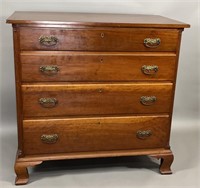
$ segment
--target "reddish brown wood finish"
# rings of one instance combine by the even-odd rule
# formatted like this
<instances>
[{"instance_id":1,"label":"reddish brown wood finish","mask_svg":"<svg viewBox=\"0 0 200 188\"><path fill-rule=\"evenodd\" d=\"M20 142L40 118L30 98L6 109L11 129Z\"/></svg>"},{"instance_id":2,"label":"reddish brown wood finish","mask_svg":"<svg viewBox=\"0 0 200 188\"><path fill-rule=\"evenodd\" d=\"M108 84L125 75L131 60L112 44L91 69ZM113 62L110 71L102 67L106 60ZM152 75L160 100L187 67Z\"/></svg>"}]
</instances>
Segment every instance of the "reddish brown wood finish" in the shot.
<instances>
[{"instance_id":1,"label":"reddish brown wood finish","mask_svg":"<svg viewBox=\"0 0 200 188\"><path fill-rule=\"evenodd\" d=\"M183 28L190 27L190 25L185 23L164 17L157 15L127 14L119 14L85 13L77 13L55 12L43 12L17 11L11 16L7 19L7 23L18 24L22 24L20 25L26 24L26 26L30 24L47 26L50 25L58 25L62 27L82 26L103 27L137 27L142 28L140 27L149 28L147 27L154 28Z\"/></svg>"},{"instance_id":2,"label":"reddish brown wood finish","mask_svg":"<svg viewBox=\"0 0 200 188\"><path fill-rule=\"evenodd\" d=\"M14 52L14 57L15 75L15 81L16 99L16 103L17 117L17 121L18 139L18 157L22 157L24 156L23 151L23 128L22 123L23 119L22 100L21 83L21 71L20 54L20 48L19 31L19 27L15 26L13 26L13 34Z\"/></svg>"},{"instance_id":3,"label":"reddish brown wood finish","mask_svg":"<svg viewBox=\"0 0 200 188\"><path fill-rule=\"evenodd\" d=\"M46 28L32 28L22 27L20 30L20 46L21 50L55 50L78 51L175 51L178 37L178 29L171 30L163 29L128 29L124 28L106 29L102 28L80 29L68 29ZM58 43L53 46L48 46L42 45L39 41L40 36L53 36L58 39ZM144 45L144 38L161 38L161 43L158 47L154 48L149 48Z\"/></svg>"},{"instance_id":4,"label":"reddish brown wood finish","mask_svg":"<svg viewBox=\"0 0 200 188\"><path fill-rule=\"evenodd\" d=\"M20 58L21 56L22 70L22 81L26 82L57 81L87 81L95 82L100 81L146 81L173 81L175 74L174 70L176 62L176 55L173 53L129 53L125 52L121 53L113 53L81 52L54 52L54 54L51 52L22 52ZM158 66L158 71L150 75L144 74L141 67L145 65L154 65ZM59 70L57 73L48 74L40 71L40 66L57 66Z\"/></svg>"},{"instance_id":5,"label":"reddish brown wood finish","mask_svg":"<svg viewBox=\"0 0 200 188\"><path fill-rule=\"evenodd\" d=\"M27 183L29 179L28 169L26 168L30 167L34 167L33 166L41 164L44 161L38 160L40 161L29 161L23 162L19 161L18 154L20 153L20 149L19 151L18 149L17 156L14 168L15 170L16 176L17 174L15 182L16 185L23 185Z\"/></svg>"},{"instance_id":6,"label":"reddish brown wood finish","mask_svg":"<svg viewBox=\"0 0 200 188\"><path fill-rule=\"evenodd\" d=\"M160 173L164 175L167 174L172 174L172 172L171 167L170 169L172 163L174 159L173 153L170 151L168 153L162 154L151 155L151 157L154 157L158 159L161 159L160 168Z\"/></svg>"},{"instance_id":7,"label":"reddish brown wood finish","mask_svg":"<svg viewBox=\"0 0 200 188\"><path fill-rule=\"evenodd\" d=\"M138 15L89 14L73 13L16 12L6 21L13 24L17 105L18 127L18 152L15 166L15 170L17 175L16 184L26 184L28 180L28 174L27 167L37 165L47 160L57 160L81 158L128 156L140 155L147 155L161 159L160 173L165 174L171 174L170 167L173 161L173 156L169 145L172 113L181 38L181 34L184 28L189 27L187 24L159 16ZM43 108L37 101L43 97L57 98L59 103L53 108ZM57 37L58 41L56 45L46 47L38 41L41 35ZM57 74L50 76L45 75L39 71L40 66L55 65L60 69ZM141 70L142 65L158 65L158 70L155 75L144 75ZM41 140L41 134L58 134L58 140L53 144L45 144ZM140 102L140 96L157 96L156 103L150 106L143 106ZM156 48L149 48L144 45L144 38L160 38L161 42ZM143 140L135 136L138 130L147 131L151 130L151 135Z\"/></svg>"},{"instance_id":8,"label":"reddish brown wood finish","mask_svg":"<svg viewBox=\"0 0 200 188\"><path fill-rule=\"evenodd\" d=\"M98 151L123 150L134 149L139 149L162 148L166 147L168 139L167 133L169 128L169 116L140 116L132 117L119 117L111 118L113 117L101 118L75 118L56 120L58 119L48 120L24 120L23 124L24 136L24 149L26 155L35 154L43 154L58 153L75 152ZM48 144L42 142L41 137L43 135L52 135L57 133L58 139L56 143ZM137 137L137 131L146 131L150 130L152 135L143 139Z\"/></svg>"},{"instance_id":9,"label":"reddish brown wood finish","mask_svg":"<svg viewBox=\"0 0 200 188\"><path fill-rule=\"evenodd\" d=\"M125 150L121 150L103 151L88 152L64 153L46 154L32 155L28 155L25 157L17 159L20 162L39 161L37 160L47 161L56 160L75 159L94 158L113 157L130 156L149 155L151 158L153 154L154 155L163 155L167 154L172 151L166 148L155 148L153 149L143 149Z\"/></svg>"},{"instance_id":10,"label":"reddish brown wood finish","mask_svg":"<svg viewBox=\"0 0 200 188\"><path fill-rule=\"evenodd\" d=\"M168 113L170 109L170 103L172 95L172 84L168 83L157 84L141 83L134 84L130 83L131 84L80 84L44 85L22 85L23 95L23 112L25 117L42 117L46 116L49 117L64 116L87 115L116 115L131 114L154 113ZM39 98L54 98L57 100L57 104L53 107L49 108L43 107L39 102ZM142 104L140 100L142 96L154 96L158 99L152 105L148 106Z\"/></svg>"}]
</instances>

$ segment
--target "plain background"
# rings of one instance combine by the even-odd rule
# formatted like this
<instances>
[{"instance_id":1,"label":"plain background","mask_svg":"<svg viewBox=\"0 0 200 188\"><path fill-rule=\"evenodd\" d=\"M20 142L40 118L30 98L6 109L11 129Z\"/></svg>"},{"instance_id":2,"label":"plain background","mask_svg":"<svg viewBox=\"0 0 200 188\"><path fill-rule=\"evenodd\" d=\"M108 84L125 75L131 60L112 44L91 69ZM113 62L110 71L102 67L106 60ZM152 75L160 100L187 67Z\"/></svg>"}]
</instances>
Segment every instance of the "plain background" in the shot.
<instances>
[{"instance_id":1,"label":"plain background","mask_svg":"<svg viewBox=\"0 0 200 188\"><path fill-rule=\"evenodd\" d=\"M85 161L86 166L80 165L76 168L77 163L52 163L47 163L35 169L34 173L31 174L31 182L26 187L129 187L164 187L171 188L179 187L196 188L200 186L198 181L199 173L199 146L199 141L198 137L199 129L199 80L198 74L200 70L199 66L200 22L200 4L198 0L194 1L190 0L145 0L123 0L63 0L0 0L0 79L0 179L0 187L14 187L14 176L13 168L17 144L16 119L15 86L14 79L12 32L11 26L5 23L7 18L15 11L51 11L74 12L114 13L137 14L156 14L179 20L190 24L191 28L187 29L183 32L176 91L171 139L171 145L175 155L175 161L172 168L176 172L171 176L160 176L157 172L157 168L156 164L144 158L123 159L92 161ZM127 167L126 161L131 162L131 168Z\"/></svg>"}]
</instances>

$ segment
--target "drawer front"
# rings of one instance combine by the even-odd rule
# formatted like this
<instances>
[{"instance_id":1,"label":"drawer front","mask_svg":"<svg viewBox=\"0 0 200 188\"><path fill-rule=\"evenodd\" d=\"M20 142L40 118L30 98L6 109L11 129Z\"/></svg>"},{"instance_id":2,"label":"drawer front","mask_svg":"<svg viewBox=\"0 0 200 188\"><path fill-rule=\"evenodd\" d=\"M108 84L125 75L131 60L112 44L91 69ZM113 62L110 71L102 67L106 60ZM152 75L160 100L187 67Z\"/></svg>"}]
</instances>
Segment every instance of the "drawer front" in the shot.
<instances>
[{"instance_id":1,"label":"drawer front","mask_svg":"<svg viewBox=\"0 0 200 188\"><path fill-rule=\"evenodd\" d=\"M129 114L154 113L168 113L170 110L172 95L172 84L168 83L164 84L135 83L137 84L77 84L69 85L65 84L61 85L22 85L23 95L23 112L25 117L44 116L56 116L91 115L96 115Z\"/></svg>"},{"instance_id":2,"label":"drawer front","mask_svg":"<svg viewBox=\"0 0 200 188\"><path fill-rule=\"evenodd\" d=\"M26 155L33 154L42 154L68 152L83 152L115 150L143 149L158 148L163 148L168 145L169 127L170 122L168 116L131 116L133 117L93 118L86 118L51 120L23 120L23 127L24 151Z\"/></svg>"},{"instance_id":3,"label":"drawer front","mask_svg":"<svg viewBox=\"0 0 200 188\"><path fill-rule=\"evenodd\" d=\"M147 29L139 28L135 29L127 28L117 28L107 29L103 28L77 29L71 29L39 28L32 28L20 27L20 44L21 50L57 50L80 51L176 51L179 31L175 29Z\"/></svg>"},{"instance_id":4,"label":"drawer front","mask_svg":"<svg viewBox=\"0 0 200 188\"><path fill-rule=\"evenodd\" d=\"M142 81L155 81L159 80L164 81L164 80L173 81L175 73L176 56L175 54L155 53L150 54L146 53L101 53L93 52L95 53L87 52L56 52L53 55L52 52L25 52L21 53L22 73L22 79L24 82L49 81Z\"/></svg>"}]
</instances>

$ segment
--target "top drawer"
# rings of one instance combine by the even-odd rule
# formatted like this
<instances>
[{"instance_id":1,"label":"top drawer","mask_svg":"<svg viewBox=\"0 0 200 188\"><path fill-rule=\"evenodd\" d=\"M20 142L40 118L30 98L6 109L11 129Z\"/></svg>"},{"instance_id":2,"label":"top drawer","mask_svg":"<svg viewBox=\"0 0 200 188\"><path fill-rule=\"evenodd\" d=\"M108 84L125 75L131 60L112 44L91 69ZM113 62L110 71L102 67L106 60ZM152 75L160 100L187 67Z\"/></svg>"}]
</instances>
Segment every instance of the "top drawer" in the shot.
<instances>
[{"instance_id":1,"label":"top drawer","mask_svg":"<svg viewBox=\"0 0 200 188\"><path fill-rule=\"evenodd\" d=\"M175 29L154 29L132 28L100 28L78 29L71 29L49 28L41 28L21 27L20 32L20 46L21 50L56 50L79 51L176 51L177 42L178 40L179 30Z\"/></svg>"}]
</instances>

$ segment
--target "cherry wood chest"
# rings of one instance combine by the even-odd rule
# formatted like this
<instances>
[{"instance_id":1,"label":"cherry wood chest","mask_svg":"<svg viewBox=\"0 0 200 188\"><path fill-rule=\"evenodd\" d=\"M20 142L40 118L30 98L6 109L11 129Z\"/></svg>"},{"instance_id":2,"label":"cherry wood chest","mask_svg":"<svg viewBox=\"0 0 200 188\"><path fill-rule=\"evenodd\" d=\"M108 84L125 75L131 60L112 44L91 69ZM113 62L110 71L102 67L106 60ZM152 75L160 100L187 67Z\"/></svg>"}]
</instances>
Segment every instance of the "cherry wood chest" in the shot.
<instances>
[{"instance_id":1,"label":"cherry wood chest","mask_svg":"<svg viewBox=\"0 0 200 188\"><path fill-rule=\"evenodd\" d=\"M146 155L161 159L160 170L161 174L171 174L170 167L173 161L173 155L169 143L175 86L182 31L190 25L159 16L151 15L85 14L79 13L30 12L15 12L6 22L11 23L13 27L16 86L18 133L18 150L15 164L16 184L26 184L28 180L27 167L34 166L48 160L58 160L84 158L111 157Z\"/></svg>"}]
</instances>

